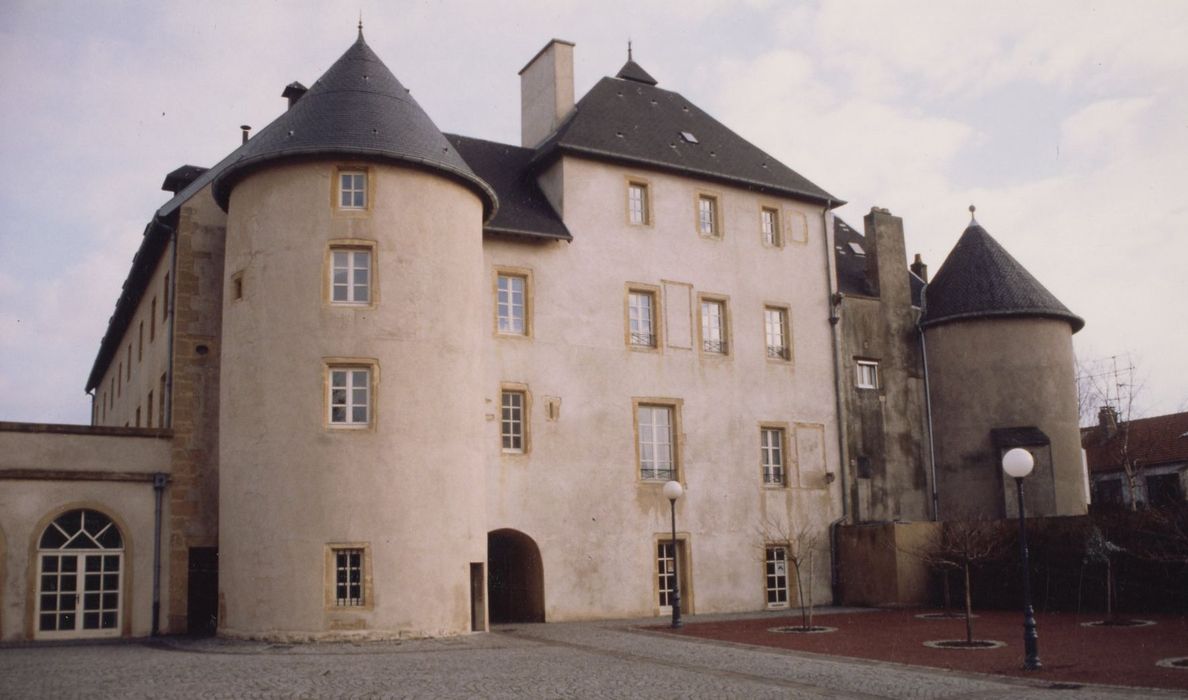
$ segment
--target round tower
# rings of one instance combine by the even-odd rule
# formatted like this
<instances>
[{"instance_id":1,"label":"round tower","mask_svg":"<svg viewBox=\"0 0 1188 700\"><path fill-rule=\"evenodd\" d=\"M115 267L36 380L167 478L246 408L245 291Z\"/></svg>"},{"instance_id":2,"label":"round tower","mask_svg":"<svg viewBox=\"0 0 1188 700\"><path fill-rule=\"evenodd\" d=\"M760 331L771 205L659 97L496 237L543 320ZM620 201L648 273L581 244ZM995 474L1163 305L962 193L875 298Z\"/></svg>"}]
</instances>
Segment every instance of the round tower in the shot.
<instances>
[{"instance_id":1,"label":"round tower","mask_svg":"<svg viewBox=\"0 0 1188 700\"><path fill-rule=\"evenodd\" d=\"M239 149L214 184L215 199L228 211L220 388L220 634L281 639L442 635L469 631L472 620L472 564L486 561L482 366L474 354L482 341L485 288L482 263L482 224L496 209L495 194L472 171L411 96L360 38L308 91L286 89L291 108Z\"/></svg>"},{"instance_id":2,"label":"round tower","mask_svg":"<svg viewBox=\"0 0 1188 700\"><path fill-rule=\"evenodd\" d=\"M1000 458L1009 448L1024 447L1033 453L1037 466L1025 485L1029 515L1073 515L1087 512L1080 444L1072 335L1085 324L1059 301L973 219L925 292L925 304L920 324L923 328L932 413L932 427L940 519L995 518L1015 514L1014 485L1004 482Z\"/></svg>"}]
</instances>

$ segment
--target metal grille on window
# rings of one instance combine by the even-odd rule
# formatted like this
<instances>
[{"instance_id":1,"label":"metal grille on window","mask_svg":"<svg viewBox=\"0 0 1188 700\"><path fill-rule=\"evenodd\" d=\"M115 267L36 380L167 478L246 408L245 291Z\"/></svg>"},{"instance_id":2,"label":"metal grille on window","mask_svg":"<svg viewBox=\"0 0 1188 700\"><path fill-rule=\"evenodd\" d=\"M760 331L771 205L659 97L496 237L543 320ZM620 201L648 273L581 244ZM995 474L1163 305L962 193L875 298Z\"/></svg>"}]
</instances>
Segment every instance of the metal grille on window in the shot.
<instances>
[{"instance_id":1,"label":"metal grille on window","mask_svg":"<svg viewBox=\"0 0 1188 700\"><path fill-rule=\"evenodd\" d=\"M655 347L656 341L654 330L654 299L652 294L644 292L630 292L629 297L629 313L630 341L632 345L648 347Z\"/></svg>"},{"instance_id":2,"label":"metal grille on window","mask_svg":"<svg viewBox=\"0 0 1188 700\"><path fill-rule=\"evenodd\" d=\"M648 221L648 206L647 195L648 193L646 185L631 183L628 189L630 223L635 224L646 224Z\"/></svg>"},{"instance_id":3,"label":"metal grille on window","mask_svg":"<svg viewBox=\"0 0 1188 700\"><path fill-rule=\"evenodd\" d=\"M641 406L638 410L639 454L641 478L647 480L660 480L664 481L675 479L673 439L673 408L665 406Z\"/></svg>"},{"instance_id":4,"label":"metal grille on window","mask_svg":"<svg viewBox=\"0 0 1188 700\"><path fill-rule=\"evenodd\" d=\"M782 309L767 307L765 311L765 321L767 357L775 359L789 359L787 336L786 310Z\"/></svg>"},{"instance_id":5,"label":"metal grille on window","mask_svg":"<svg viewBox=\"0 0 1188 700\"><path fill-rule=\"evenodd\" d=\"M761 216L763 240L765 244L775 246L780 245L779 232L779 220L778 213L775 209L763 208L761 211Z\"/></svg>"},{"instance_id":6,"label":"metal grille on window","mask_svg":"<svg viewBox=\"0 0 1188 700\"><path fill-rule=\"evenodd\" d=\"M515 391L504 391L501 400L502 407L501 416L502 450L509 452L522 452L524 448L524 426L523 422L524 402L524 393Z\"/></svg>"},{"instance_id":7,"label":"metal grille on window","mask_svg":"<svg viewBox=\"0 0 1188 700\"><path fill-rule=\"evenodd\" d=\"M761 448L764 484L772 485L782 485L784 481L783 430L772 428L762 428L761 433Z\"/></svg>"},{"instance_id":8,"label":"metal grille on window","mask_svg":"<svg viewBox=\"0 0 1188 700\"><path fill-rule=\"evenodd\" d=\"M702 301L701 306L702 330L702 350L708 353L727 354L727 345L725 327L725 311L723 302L717 301Z\"/></svg>"},{"instance_id":9,"label":"metal grille on window","mask_svg":"<svg viewBox=\"0 0 1188 700\"><path fill-rule=\"evenodd\" d=\"M59 516L43 533L39 544L38 571L37 627L39 635L50 636L119 634L123 543L118 528L107 516L93 510L74 510Z\"/></svg>"},{"instance_id":10,"label":"metal grille on window","mask_svg":"<svg viewBox=\"0 0 1188 700\"><path fill-rule=\"evenodd\" d=\"M788 603L787 554L786 547L767 547L765 568L766 574L767 605L771 607L783 607Z\"/></svg>"},{"instance_id":11,"label":"metal grille on window","mask_svg":"<svg viewBox=\"0 0 1188 700\"><path fill-rule=\"evenodd\" d=\"M699 225L699 231L702 235L709 236L717 236L717 202L714 197L706 196L699 196L698 201Z\"/></svg>"},{"instance_id":12,"label":"metal grille on window","mask_svg":"<svg viewBox=\"0 0 1188 700\"><path fill-rule=\"evenodd\" d=\"M371 257L370 251L360 250L339 249L332 252L332 299L335 303L356 304L365 304L369 302Z\"/></svg>"},{"instance_id":13,"label":"metal grille on window","mask_svg":"<svg viewBox=\"0 0 1188 700\"><path fill-rule=\"evenodd\" d=\"M370 390L369 369L334 369L330 371L331 379L330 420L332 424L356 425L367 424L369 420L369 394Z\"/></svg>"},{"instance_id":14,"label":"metal grille on window","mask_svg":"<svg viewBox=\"0 0 1188 700\"><path fill-rule=\"evenodd\" d=\"M657 547L658 583L659 605L663 608L671 607L673 594L677 580L677 563L674 557L674 544L670 541L659 543Z\"/></svg>"},{"instance_id":15,"label":"metal grille on window","mask_svg":"<svg viewBox=\"0 0 1188 700\"><path fill-rule=\"evenodd\" d=\"M347 208L361 209L366 207L366 174L361 172L342 172L340 176L340 207Z\"/></svg>"},{"instance_id":16,"label":"metal grille on window","mask_svg":"<svg viewBox=\"0 0 1188 700\"><path fill-rule=\"evenodd\" d=\"M498 275L497 306L498 328L500 333L525 334L525 278L517 276Z\"/></svg>"},{"instance_id":17,"label":"metal grille on window","mask_svg":"<svg viewBox=\"0 0 1188 700\"><path fill-rule=\"evenodd\" d=\"M363 592L362 569L363 549L340 549L334 551L336 572L335 584L336 606L364 606Z\"/></svg>"}]
</instances>

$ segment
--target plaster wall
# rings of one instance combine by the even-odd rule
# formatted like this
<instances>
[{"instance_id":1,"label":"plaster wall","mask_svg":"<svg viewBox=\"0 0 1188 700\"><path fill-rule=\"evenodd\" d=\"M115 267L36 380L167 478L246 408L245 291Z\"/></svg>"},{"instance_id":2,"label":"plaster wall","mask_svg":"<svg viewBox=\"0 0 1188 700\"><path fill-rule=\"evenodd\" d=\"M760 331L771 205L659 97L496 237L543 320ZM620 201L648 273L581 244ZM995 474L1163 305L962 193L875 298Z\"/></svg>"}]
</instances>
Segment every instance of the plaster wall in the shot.
<instances>
[{"instance_id":1,"label":"plaster wall","mask_svg":"<svg viewBox=\"0 0 1188 700\"><path fill-rule=\"evenodd\" d=\"M1075 376L1070 327L1066 321L1040 318L1000 318L967 320L931 327L925 330L933 405L934 433L940 495L940 517L944 520L968 517L1002 517L1013 511L1014 484L1004 484L999 452L991 441L991 429L1035 426L1050 438L1050 450L1036 450L1036 470L1026 479L1026 508L1033 515L1082 515L1086 511L1075 386Z\"/></svg>"},{"instance_id":2,"label":"plaster wall","mask_svg":"<svg viewBox=\"0 0 1188 700\"><path fill-rule=\"evenodd\" d=\"M0 641L20 641L34 638L37 550L41 534L55 516L75 508L96 508L114 519L124 539L124 568L121 635L145 636L151 629L154 494L151 481L134 482L46 480L46 471L97 471L151 474L169 469L169 442L160 435L91 435L41 431L35 424L0 425ZM13 469L25 470L27 478L9 478ZM167 570L160 583L165 591L170 583Z\"/></svg>"},{"instance_id":3,"label":"plaster wall","mask_svg":"<svg viewBox=\"0 0 1188 700\"><path fill-rule=\"evenodd\" d=\"M914 523L877 523L841 526L838 531L839 558L841 562L841 604L880 607L914 605L926 605L931 602L929 598L929 571L924 559L943 526L940 522L918 522Z\"/></svg>"},{"instance_id":4,"label":"plaster wall","mask_svg":"<svg viewBox=\"0 0 1188 700\"><path fill-rule=\"evenodd\" d=\"M482 412L484 315L479 301L489 293L482 266L482 204L470 190L432 173L380 164L313 162L273 166L241 181L232 192L229 209L225 282L242 279L242 298L224 297L220 429L220 634L285 638L444 635L468 631L470 624L469 564L486 559L485 479ZM352 429L328 426L326 370L337 359L372 366L371 427ZM367 305L339 306L328 304L328 253L331 240L350 240L373 246L373 302ZM327 548L337 543L368 548L370 592L364 607L334 607ZM334 185L339 165L369 169L369 209L360 213L335 208Z\"/></svg>"},{"instance_id":5,"label":"plaster wall","mask_svg":"<svg viewBox=\"0 0 1188 700\"><path fill-rule=\"evenodd\" d=\"M657 614L655 543L668 538L670 510L659 483L639 480L633 401L656 399L674 402L679 419L678 462L686 493L677 505L677 528L690 556L691 582L682 593L684 608L703 613L762 609L765 604L764 543L783 541L802 527L819 538L814 588L820 598L830 589L826 525L840 514L840 491L825 473L837 474L837 435L821 207L675 176L566 157L549 171L550 199L564 202L564 218L574 237L573 243L534 243L488 238L484 246L487 291L481 302L488 366L483 387L487 415L483 439L488 468L488 527L517 529L537 541L543 561L547 621ZM494 284L499 269L523 270L531 274L532 329L529 337L499 335L495 329ZM658 292L661 339L656 350L633 349L626 342L625 298L631 284L649 285ZM521 384L530 393L530 446L525 454L504 454L500 447L500 388L503 383ZM697 333L699 292L727 299L730 335L728 356L702 354ZM762 485L760 423L786 426L789 485L775 488ZM766 358L763 307L770 304L787 306L791 322L792 361ZM724 228L721 240L699 237L695 217L697 192L717 194ZM649 183L653 223L642 226L628 224L626 189L628 178ZM782 247L765 247L761 241L760 205L779 207L787 241Z\"/></svg>"}]
</instances>

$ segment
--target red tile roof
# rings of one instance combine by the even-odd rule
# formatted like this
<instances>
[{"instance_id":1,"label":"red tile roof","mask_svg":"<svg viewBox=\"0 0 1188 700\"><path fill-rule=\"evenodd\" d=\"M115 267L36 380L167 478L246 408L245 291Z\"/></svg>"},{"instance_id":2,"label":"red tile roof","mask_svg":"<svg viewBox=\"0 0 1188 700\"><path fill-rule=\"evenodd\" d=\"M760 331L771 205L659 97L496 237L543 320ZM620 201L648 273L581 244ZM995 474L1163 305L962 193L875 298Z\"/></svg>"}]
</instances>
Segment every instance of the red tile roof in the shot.
<instances>
[{"instance_id":1,"label":"red tile roof","mask_svg":"<svg viewBox=\"0 0 1188 700\"><path fill-rule=\"evenodd\" d=\"M1119 430L1107 440L1104 428L1100 425L1082 429L1082 445L1086 451L1089 472L1106 472L1121 469L1122 451L1124 446L1125 432L1129 432L1129 451L1140 467L1184 461L1188 463L1188 412L1133 420L1119 425Z\"/></svg>"}]
</instances>

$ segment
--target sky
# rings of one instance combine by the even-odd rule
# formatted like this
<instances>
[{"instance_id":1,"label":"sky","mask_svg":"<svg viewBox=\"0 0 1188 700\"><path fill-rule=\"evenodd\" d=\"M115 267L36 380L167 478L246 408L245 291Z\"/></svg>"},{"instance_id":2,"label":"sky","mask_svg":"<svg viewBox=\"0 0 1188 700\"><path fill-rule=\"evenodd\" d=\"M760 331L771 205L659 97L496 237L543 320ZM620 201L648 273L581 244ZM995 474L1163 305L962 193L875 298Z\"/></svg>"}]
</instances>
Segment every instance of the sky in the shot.
<instances>
[{"instance_id":1,"label":"sky","mask_svg":"<svg viewBox=\"0 0 1188 700\"><path fill-rule=\"evenodd\" d=\"M294 79L310 85L353 43L361 12L367 41L443 131L519 144L519 70L552 37L575 42L576 97L622 66L630 38L636 61L657 79L809 179L849 203L835 212L858 230L872 205L904 218L908 256L920 253L934 275L969 221L968 206L975 203L979 223L1085 323L1073 341L1078 358L1095 373L1134 366L1122 379L1136 388L1134 417L1188 410L1188 273L1188 89L1188 3L1176 1L914 2L782 2L755 0L480 2L427 1L75 2L0 0L0 320L0 420L87 424L90 404L83 387L146 223L170 194L158 189L166 173L183 164L211 166L239 144L241 123L260 129L286 109L281 89Z\"/></svg>"}]
</instances>

